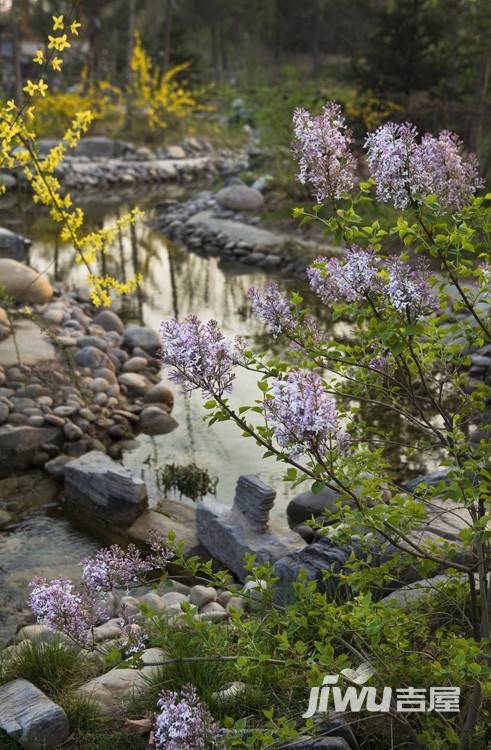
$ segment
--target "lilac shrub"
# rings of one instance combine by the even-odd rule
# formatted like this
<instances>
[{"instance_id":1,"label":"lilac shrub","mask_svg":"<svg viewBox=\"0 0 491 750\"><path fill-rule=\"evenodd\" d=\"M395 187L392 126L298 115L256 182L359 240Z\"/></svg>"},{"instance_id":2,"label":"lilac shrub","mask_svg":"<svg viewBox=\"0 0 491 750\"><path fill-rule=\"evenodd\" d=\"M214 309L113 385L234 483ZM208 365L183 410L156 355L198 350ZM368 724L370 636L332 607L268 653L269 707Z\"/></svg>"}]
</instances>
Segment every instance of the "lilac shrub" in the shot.
<instances>
[{"instance_id":1,"label":"lilac shrub","mask_svg":"<svg viewBox=\"0 0 491 750\"><path fill-rule=\"evenodd\" d=\"M419 662L410 662L422 645L417 639L399 653L386 653L384 638L391 640L385 617L374 610L373 593L400 579L407 567L424 578L438 572L459 573L469 587L468 627L453 621L445 644L425 667L430 684L465 684L465 698L459 720L448 719L445 733L454 745L470 750L482 703L482 685L489 677L488 649L491 617L491 556L488 527L491 521L490 480L491 376L479 377L487 360L468 354L487 354L491 341L488 262L491 195L477 196L482 183L475 156L466 154L461 140L450 132L420 135L412 123L387 123L366 136L365 144L370 180L356 184L357 164L346 123L338 104L328 103L317 117L300 108L293 113L294 152L299 164L299 181L312 187L315 200L325 204L293 211L303 221L317 221L346 248L342 257L318 257L305 272L307 282L324 307L325 318L350 324L341 340L313 316L299 292L288 296L274 283L247 293L255 313L285 345L282 356L262 355L226 340L214 322L204 324L193 318L162 323L163 364L186 391L198 388L205 394L208 424L231 419L247 435L288 467L284 480L297 484L309 480L314 493L328 486L339 495L337 515L328 531L338 544L359 542L341 579L358 597L344 609L340 629L361 654L369 653L389 685L394 673L421 676ZM403 723L416 745L439 750L442 727L434 717L412 715ZM421 459L445 468L447 480L437 485L404 486L400 471ZM236 367L256 372L260 397L249 405L235 405L233 387ZM454 540L420 533L421 528L439 527L444 510L463 520ZM331 618L318 641L328 639L341 621L337 612L326 605L323 616ZM394 564L375 564L373 545ZM379 203L390 203L398 213L381 211L372 220ZM401 455L397 470L391 460L395 446ZM400 642L400 624L394 629L392 645ZM333 639L330 655L340 648Z\"/></svg>"},{"instance_id":2,"label":"lilac shrub","mask_svg":"<svg viewBox=\"0 0 491 750\"><path fill-rule=\"evenodd\" d=\"M207 707L200 699L194 687L187 686L178 692L163 690L158 701L158 711L155 715L153 729L154 745L159 750L219 750L224 747L220 728L214 720Z\"/></svg>"}]
</instances>

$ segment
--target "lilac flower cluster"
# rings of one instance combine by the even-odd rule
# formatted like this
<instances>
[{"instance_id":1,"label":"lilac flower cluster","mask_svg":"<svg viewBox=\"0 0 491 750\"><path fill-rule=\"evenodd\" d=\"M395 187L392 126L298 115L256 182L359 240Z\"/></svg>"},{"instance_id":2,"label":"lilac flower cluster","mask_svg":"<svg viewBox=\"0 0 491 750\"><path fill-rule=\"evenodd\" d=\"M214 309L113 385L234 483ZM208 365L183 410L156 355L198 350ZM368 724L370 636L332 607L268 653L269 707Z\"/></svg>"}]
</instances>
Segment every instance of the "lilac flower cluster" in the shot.
<instances>
[{"instance_id":1,"label":"lilac flower cluster","mask_svg":"<svg viewBox=\"0 0 491 750\"><path fill-rule=\"evenodd\" d=\"M327 259L323 257L317 258L313 265L305 270L311 287L325 303L339 300L350 302L357 301L371 293L380 291L381 281L379 274L381 263L374 250L370 248L364 250L355 245L346 251L345 261L341 262L336 258Z\"/></svg>"},{"instance_id":2,"label":"lilac flower cluster","mask_svg":"<svg viewBox=\"0 0 491 750\"><path fill-rule=\"evenodd\" d=\"M60 577L49 582L42 578L34 578L30 584L32 590L28 602L38 620L52 629L62 632L76 642L88 648L93 647L90 631L104 615L103 608L100 602L101 594L104 601L115 588L128 588L130 584L135 583L147 572L156 569L164 568L173 557L173 553L165 547L164 540L158 532L152 531L150 539L152 553L145 560L134 545L129 545L127 549L123 549L116 545L100 550L91 558L81 560L83 585L80 592L75 590L74 585L68 578ZM127 648L132 652L140 648L147 638L140 628L127 618L123 618L122 635Z\"/></svg>"},{"instance_id":3,"label":"lilac flower cluster","mask_svg":"<svg viewBox=\"0 0 491 750\"><path fill-rule=\"evenodd\" d=\"M425 264L420 258L414 269L399 258L394 257L387 260L388 280L386 290L392 305L398 311L408 313L414 318L419 318L426 312L436 309L437 304L431 287L426 280L428 272Z\"/></svg>"},{"instance_id":4,"label":"lilac flower cluster","mask_svg":"<svg viewBox=\"0 0 491 750\"><path fill-rule=\"evenodd\" d=\"M136 583L142 575L154 567L147 560L142 559L140 552L135 546L130 544L127 548L123 549L117 545L98 550L94 557L81 560L82 569L82 580L92 591L108 593L115 588L128 588L132 583Z\"/></svg>"},{"instance_id":5,"label":"lilac flower cluster","mask_svg":"<svg viewBox=\"0 0 491 750\"><path fill-rule=\"evenodd\" d=\"M463 154L463 143L456 135L448 131L442 131L437 138L427 133L419 142L417 129L409 123L400 124L386 123L366 137L367 158L371 174L376 182L376 192L379 200L390 203L397 208L405 208L420 196L435 195L441 207L447 210L460 210L483 184L479 176L479 166L476 157L472 154L465 158Z\"/></svg>"},{"instance_id":6,"label":"lilac flower cluster","mask_svg":"<svg viewBox=\"0 0 491 750\"><path fill-rule=\"evenodd\" d=\"M32 588L28 601L38 621L55 630L62 632L73 640L83 645L89 645L89 631L96 624L98 616L95 605L95 600L86 593L75 592L73 583L65 577L56 578L49 582L43 578L37 577L29 584Z\"/></svg>"},{"instance_id":7,"label":"lilac flower cluster","mask_svg":"<svg viewBox=\"0 0 491 750\"><path fill-rule=\"evenodd\" d=\"M121 631L122 647L126 656L130 656L143 650L147 644L149 636L135 620L135 616L129 613L128 607L124 605L120 612L122 620Z\"/></svg>"},{"instance_id":8,"label":"lilac flower cluster","mask_svg":"<svg viewBox=\"0 0 491 750\"><path fill-rule=\"evenodd\" d=\"M372 249L364 250L354 245L347 251L345 260L341 262L335 258L330 259L319 257L306 272L311 287L325 303L338 301L354 302L369 298L375 301L384 308L389 303L395 310L405 313L413 319L417 319L427 312L436 309L436 301L431 287L427 280L428 270L424 263L420 261L413 267L399 258L391 258L384 260L378 257Z\"/></svg>"},{"instance_id":9,"label":"lilac flower cluster","mask_svg":"<svg viewBox=\"0 0 491 750\"><path fill-rule=\"evenodd\" d=\"M224 746L220 738L221 731L205 704L201 701L194 687L187 686L179 692L162 691L158 703L159 712L154 717L153 731L155 747L159 750L207 750L211 748L221 750Z\"/></svg>"},{"instance_id":10,"label":"lilac flower cluster","mask_svg":"<svg viewBox=\"0 0 491 750\"><path fill-rule=\"evenodd\" d=\"M339 199L342 195L351 190L355 182L356 161L349 149L351 141L351 134L347 127L339 105L334 102L329 102L323 108L321 116L313 116L303 108L297 108L293 114L294 134L293 149L299 163L300 170L298 176L299 182L312 184L318 201Z\"/></svg>"},{"instance_id":11,"label":"lilac flower cluster","mask_svg":"<svg viewBox=\"0 0 491 750\"><path fill-rule=\"evenodd\" d=\"M194 315L190 315L181 323L174 319L161 323L162 361L164 365L170 368L170 379L182 385L183 389L188 392L200 388L205 395L217 395L221 397L224 393L230 391L235 377L233 366L236 361L233 344L225 338L216 321L212 320L205 324Z\"/></svg>"},{"instance_id":12,"label":"lilac flower cluster","mask_svg":"<svg viewBox=\"0 0 491 750\"><path fill-rule=\"evenodd\" d=\"M285 380L275 378L272 382L272 396L264 401L264 412L267 423L274 428L274 435L280 446L286 449L291 456L298 455L308 450L315 451L323 454L336 446L340 431L339 420L335 403L327 394L318 375L311 371L291 371Z\"/></svg>"},{"instance_id":13,"label":"lilac flower cluster","mask_svg":"<svg viewBox=\"0 0 491 750\"><path fill-rule=\"evenodd\" d=\"M252 288L247 292L247 296L252 302L253 310L258 317L266 322L274 336L285 331L290 330L295 327L295 320L293 316L290 304L275 282L269 282L262 291Z\"/></svg>"}]
</instances>

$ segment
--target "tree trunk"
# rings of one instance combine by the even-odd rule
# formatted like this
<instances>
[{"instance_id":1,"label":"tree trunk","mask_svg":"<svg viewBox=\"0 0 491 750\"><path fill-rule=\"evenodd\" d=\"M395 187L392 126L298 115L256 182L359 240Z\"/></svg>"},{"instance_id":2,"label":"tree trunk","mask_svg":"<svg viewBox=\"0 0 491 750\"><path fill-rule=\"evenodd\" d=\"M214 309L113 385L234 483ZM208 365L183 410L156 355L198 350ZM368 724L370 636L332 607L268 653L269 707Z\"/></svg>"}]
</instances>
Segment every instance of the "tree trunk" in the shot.
<instances>
[{"instance_id":1,"label":"tree trunk","mask_svg":"<svg viewBox=\"0 0 491 750\"><path fill-rule=\"evenodd\" d=\"M22 106L23 100L21 62L21 54L19 34L19 20L18 11L13 3L12 10L12 44L13 60L15 83L15 100L18 107Z\"/></svg>"},{"instance_id":2,"label":"tree trunk","mask_svg":"<svg viewBox=\"0 0 491 750\"><path fill-rule=\"evenodd\" d=\"M478 154L481 141L483 127L483 123L485 118L485 107L491 74L491 55L487 53L482 56L479 63L477 77L474 100L474 111L471 116L471 120L469 138L469 145L472 150Z\"/></svg>"},{"instance_id":3,"label":"tree trunk","mask_svg":"<svg viewBox=\"0 0 491 750\"><path fill-rule=\"evenodd\" d=\"M171 56L171 42L172 20L172 0L166 0L164 26L164 52L163 67L164 71L169 68Z\"/></svg>"}]
</instances>

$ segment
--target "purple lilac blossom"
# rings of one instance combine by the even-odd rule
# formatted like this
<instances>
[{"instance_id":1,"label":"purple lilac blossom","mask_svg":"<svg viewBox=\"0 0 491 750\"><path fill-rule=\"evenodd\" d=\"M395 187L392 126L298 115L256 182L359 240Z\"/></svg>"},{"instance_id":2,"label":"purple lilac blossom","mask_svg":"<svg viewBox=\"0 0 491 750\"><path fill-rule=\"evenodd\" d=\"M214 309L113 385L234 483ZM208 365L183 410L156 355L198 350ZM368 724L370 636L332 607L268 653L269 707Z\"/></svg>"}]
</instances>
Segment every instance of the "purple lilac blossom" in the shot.
<instances>
[{"instance_id":1,"label":"purple lilac blossom","mask_svg":"<svg viewBox=\"0 0 491 750\"><path fill-rule=\"evenodd\" d=\"M355 181L356 161L349 149L351 141L351 133L347 127L340 106L335 102L329 102L324 106L320 115L313 116L303 108L297 108L293 114L294 134L293 150L299 163L300 170L298 176L299 181L304 184L309 183L313 186L317 201L333 200L338 199L353 188Z\"/></svg>"},{"instance_id":2,"label":"purple lilac blossom","mask_svg":"<svg viewBox=\"0 0 491 750\"><path fill-rule=\"evenodd\" d=\"M437 196L439 204L444 208L450 210L458 210L468 203L473 194L484 185L484 181L480 178L478 160L474 154L470 154L466 160L462 153L463 144L456 134L443 130L437 138L427 133L421 140L420 155L422 183L420 190L424 195L433 194Z\"/></svg>"},{"instance_id":3,"label":"purple lilac blossom","mask_svg":"<svg viewBox=\"0 0 491 750\"><path fill-rule=\"evenodd\" d=\"M140 625L135 622L135 616L130 614L127 606L123 605L120 611L122 620L121 631L122 645L124 652L127 657L138 653L144 649L149 639L149 635L143 629Z\"/></svg>"},{"instance_id":4,"label":"purple lilac blossom","mask_svg":"<svg viewBox=\"0 0 491 750\"><path fill-rule=\"evenodd\" d=\"M264 399L264 412L267 423L274 428L274 435L280 446L286 449L290 455L298 455L308 450L314 450L324 455L331 447L335 447L340 429L335 401L328 396L318 375L311 371L292 371L285 380L275 378L272 382L272 397Z\"/></svg>"},{"instance_id":5,"label":"purple lilac blossom","mask_svg":"<svg viewBox=\"0 0 491 750\"><path fill-rule=\"evenodd\" d=\"M258 317L266 322L274 336L276 336L286 330L292 329L295 325L295 320L292 313L290 304L287 299L283 294L276 283L270 282L261 290L257 290L252 288L247 292L247 296L252 302L253 311Z\"/></svg>"},{"instance_id":6,"label":"purple lilac blossom","mask_svg":"<svg viewBox=\"0 0 491 750\"><path fill-rule=\"evenodd\" d=\"M367 159L371 175L376 180L376 196L381 201L390 203L396 208L404 209L421 196L435 195L442 208L449 210L462 208L483 184L479 176L477 157L472 154L465 158L462 152L462 143L456 135L447 131L442 131L437 138L427 133L418 143L418 130L410 123L399 124L388 122L366 137Z\"/></svg>"},{"instance_id":7,"label":"purple lilac blossom","mask_svg":"<svg viewBox=\"0 0 491 750\"><path fill-rule=\"evenodd\" d=\"M393 257L387 261L386 266L388 270L389 279L387 284L386 291L392 305L397 311L405 313L416 319L437 308L437 302L431 287L427 280L427 268L423 261L419 260L413 268L399 258Z\"/></svg>"},{"instance_id":8,"label":"purple lilac blossom","mask_svg":"<svg viewBox=\"0 0 491 750\"><path fill-rule=\"evenodd\" d=\"M392 369L392 363L386 355L381 354L369 360L369 367L374 370L384 375L389 374Z\"/></svg>"},{"instance_id":9,"label":"purple lilac blossom","mask_svg":"<svg viewBox=\"0 0 491 750\"><path fill-rule=\"evenodd\" d=\"M117 545L112 545L111 547L98 550L94 557L81 560L82 569L82 580L88 587L94 591L108 593L115 588L128 588L132 583L136 583L142 575L152 569L152 565L141 557L141 554L134 545L130 545L124 550Z\"/></svg>"},{"instance_id":10,"label":"purple lilac blossom","mask_svg":"<svg viewBox=\"0 0 491 750\"><path fill-rule=\"evenodd\" d=\"M158 703L159 712L154 715L153 731L155 747L159 750L207 750L212 747L216 750L221 750L224 746L220 738L221 731L205 704L201 701L194 687L186 686L179 692L162 690Z\"/></svg>"},{"instance_id":11,"label":"purple lilac blossom","mask_svg":"<svg viewBox=\"0 0 491 750\"><path fill-rule=\"evenodd\" d=\"M49 582L45 579L39 577L32 580L30 585L32 589L27 603L32 609L38 621L55 630L62 632L76 642L88 646L90 641L89 631L97 623L97 617L95 603L89 596L75 591L73 583L65 577L56 578Z\"/></svg>"},{"instance_id":12,"label":"purple lilac blossom","mask_svg":"<svg viewBox=\"0 0 491 750\"><path fill-rule=\"evenodd\" d=\"M235 375L232 368L235 363L234 348L232 343L224 337L216 322L212 320L205 324L194 315L190 315L181 323L174 319L165 321L161 325L162 351L162 363L170 369L170 379L174 382L181 384L185 393L199 388L206 395L216 395L220 397L231 389Z\"/></svg>"},{"instance_id":13,"label":"purple lilac blossom","mask_svg":"<svg viewBox=\"0 0 491 750\"><path fill-rule=\"evenodd\" d=\"M148 541L150 545L151 553L146 559L146 561L152 569L164 569L167 565L174 557L174 552L165 545L165 540L161 533L156 529L151 529L148 537Z\"/></svg>"},{"instance_id":14,"label":"purple lilac blossom","mask_svg":"<svg viewBox=\"0 0 491 750\"><path fill-rule=\"evenodd\" d=\"M380 280L379 271L381 263L374 250L370 248L364 250L357 246L352 246L347 252L343 262L336 258L327 259L323 257L317 258L313 266L309 267L306 272L312 290L317 293L324 302L340 301L353 302L380 290Z\"/></svg>"}]
</instances>

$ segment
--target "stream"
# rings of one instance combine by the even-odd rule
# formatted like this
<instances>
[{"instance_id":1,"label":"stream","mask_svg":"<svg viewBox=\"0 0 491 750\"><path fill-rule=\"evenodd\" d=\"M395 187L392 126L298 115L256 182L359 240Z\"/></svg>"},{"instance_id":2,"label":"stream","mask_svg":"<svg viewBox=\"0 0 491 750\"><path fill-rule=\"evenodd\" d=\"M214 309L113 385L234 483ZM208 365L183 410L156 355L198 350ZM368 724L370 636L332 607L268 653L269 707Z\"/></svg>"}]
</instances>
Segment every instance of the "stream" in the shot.
<instances>
[{"instance_id":1,"label":"stream","mask_svg":"<svg viewBox=\"0 0 491 750\"><path fill-rule=\"evenodd\" d=\"M273 273L195 253L171 243L161 234L152 230L149 221L154 206L163 200L186 198L190 187L166 186L144 195L113 190L103 195L81 196L80 203L86 213L89 228L110 225L129 208L138 205L149 214L136 227L138 254L137 263L144 276L141 294L123 301L120 309L116 308L126 322L140 322L157 329L163 319L176 316L180 319L193 312L203 320L216 319L227 336L246 336L254 349L269 349L273 343L261 323L253 316L244 296L251 286L260 287L275 277ZM139 448L125 454L124 462L144 474L149 489L150 505L156 505L158 498L156 469L170 463L195 463L218 478L217 499L229 505L233 502L235 484L240 474L255 473L276 489L277 497L272 513L286 523L285 508L292 495L298 493L281 480L285 470L273 458L263 459L263 450L251 440L245 440L233 423L219 423L208 429L203 420L203 401L198 392L184 398L176 386L172 386L176 397L173 414L180 426L171 433L154 437L139 435ZM0 533L0 642L13 634L20 612L24 608L28 581L35 575L78 577L78 560L92 553L98 546L96 541L72 528L56 503L35 504L23 507L7 530ZM47 269L51 279L73 287L83 285L86 273L84 268L73 263L73 249L69 246L58 246L54 229L49 218L25 198L11 194L2 198L0 205L0 224L33 240L26 262L38 270ZM134 255L128 233L107 256L101 271L121 277L133 275ZM253 373L239 371L234 386L233 401L234 405L251 404L259 395ZM409 468L413 475L432 468L414 458ZM339 321L333 330L334 335L342 335L347 325ZM298 287L298 283L278 277L281 287ZM384 420L386 415L374 415L374 421ZM394 455L394 463L400 465L400 456Z\"/></svg>"}]
</instances>

